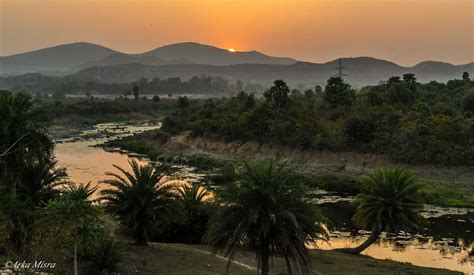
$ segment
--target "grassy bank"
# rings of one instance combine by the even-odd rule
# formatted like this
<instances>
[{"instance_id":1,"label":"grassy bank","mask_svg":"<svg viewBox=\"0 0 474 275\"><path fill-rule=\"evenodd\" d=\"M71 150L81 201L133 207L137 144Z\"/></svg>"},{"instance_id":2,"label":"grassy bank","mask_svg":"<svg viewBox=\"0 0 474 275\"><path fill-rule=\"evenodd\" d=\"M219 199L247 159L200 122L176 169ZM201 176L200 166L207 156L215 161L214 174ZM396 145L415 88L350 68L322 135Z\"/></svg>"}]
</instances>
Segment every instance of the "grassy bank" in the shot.
<instances>
[{"instance_id":1,"label":"grassy bank","mask_svg":"<svg viewBox=\"0 0 474 275\"><path fill-rule=\"evenodd\" d=\"M168 244L155 243L147 247L139 247L128 245L124 248L126 261L119 266L119 272L122 274L167 274L171 275L194 274L224 274L227 260L219 255L213 255L209 247L198 245ZM378 260L365 256L357 255L349 255L331 251L313 251L311 253L313 274L384 274L388 275L393 274L461 274L456 272L446 270L420 267L415 266L408 264L395 262L387 260ZM254 254L248 253L238 253L234 263L230 266L230 274L256 274L256 264ZM272 261L271 274L286 274L284 268L284 263L279 259Z\"/></svg>"},{"instance_id":2,"label":"grassy bank","mask_svg":"<svg viewBox=\"0 0 474 275\"><path fill-rule=\"evenodd\" d=\"M204 169L219 168L226 171L230 169L223 169L229 162L238 163L242 158L250 160L253 156L242 157L224 151L196 150L192 148L178 148L175 146L169 146L167 143L171 135L162 131L149 131L141 134L112 141L107 145L150 156L151 159L155 159L159 156L167 160L172 160L175 156L183 153L190 152L190 156L187 162L190 165ZM447 207L463 207L474 208L474 189L468 184L462 183L458 184L444 180L446 176L442 174L439 179L435 178L427 180L419 180L425 186L423 196L425 203L430 204ZM300 172L294 174L311 187L322 189L332 192L343 193L351 195L357 194L361 187L359 183L360 174L349 170L345 170L338 172L301 172L297 163L287 163Z\"/></svg>"}]
</instances>

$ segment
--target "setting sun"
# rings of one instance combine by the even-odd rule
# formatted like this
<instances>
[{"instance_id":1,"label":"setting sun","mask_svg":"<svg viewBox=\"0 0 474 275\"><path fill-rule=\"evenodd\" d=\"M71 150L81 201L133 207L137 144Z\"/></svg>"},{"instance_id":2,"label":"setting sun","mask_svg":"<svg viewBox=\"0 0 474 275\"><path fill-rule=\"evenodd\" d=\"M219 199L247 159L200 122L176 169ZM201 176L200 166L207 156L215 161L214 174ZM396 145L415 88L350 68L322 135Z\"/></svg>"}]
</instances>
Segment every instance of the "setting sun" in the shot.
<instances>
[{"instance_id":1,"label":"setting sun","mask_svg":"<svg viewBox=\"0 0 474 275\"><path fill-rule=\"evenodd\" d=\"M228 51L234 53L235 51L235 49L233 48L229 48Z\"/></svg>"}]
</instances>

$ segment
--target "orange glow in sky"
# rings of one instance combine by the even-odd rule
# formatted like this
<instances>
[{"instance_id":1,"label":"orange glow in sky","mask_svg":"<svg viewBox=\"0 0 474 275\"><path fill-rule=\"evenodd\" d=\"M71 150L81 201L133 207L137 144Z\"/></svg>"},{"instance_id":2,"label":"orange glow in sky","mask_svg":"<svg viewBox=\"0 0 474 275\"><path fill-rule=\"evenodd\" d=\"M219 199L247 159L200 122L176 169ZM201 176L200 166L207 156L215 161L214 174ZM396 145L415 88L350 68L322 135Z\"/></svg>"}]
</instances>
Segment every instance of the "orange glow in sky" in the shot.
<instances>
[{"instance_id":1,"label":"orange glow in sky","mask_svg":"<svg viewBox=\"0 0 474 275\"><path fill-rule=\"evenodd\" d=\"M423 60L440 60L459 64L474 61L474 0L153 0L0 0L0 55L7 55L60 44L82 41L100 44L123 52L132 53L147 51L160 46L178 42L191 41L218 46L225 49L234 48L240 51L257 50L271 55L292 57L303 60L322 62L344 56L370 56L387 59L405 65L411 65Z\"/></svg>"}]
</instances>

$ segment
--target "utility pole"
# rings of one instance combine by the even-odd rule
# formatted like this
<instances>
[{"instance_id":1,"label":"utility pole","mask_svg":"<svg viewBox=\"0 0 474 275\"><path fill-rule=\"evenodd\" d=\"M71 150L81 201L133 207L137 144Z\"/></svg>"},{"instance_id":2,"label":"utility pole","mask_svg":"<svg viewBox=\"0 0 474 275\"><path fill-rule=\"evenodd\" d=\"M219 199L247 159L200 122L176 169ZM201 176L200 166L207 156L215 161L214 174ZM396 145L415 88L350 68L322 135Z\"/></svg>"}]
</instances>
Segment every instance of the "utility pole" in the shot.
<instances>
[{"instance_id":1,"label":"utility pole","mask_svg":"<svg viewBox=\"0 0 474 275\"><path fill-rule=\"evenodd\" d=\"M335 75L333 76L338 77L342 79L344 76L348 76L348 75L344 73L344 69L346 69L346 67L342 66L342 58L339 58L338 61L338 67L332 69L338 70L337 71L339 72Z\"/></svg>"}]
</instances>

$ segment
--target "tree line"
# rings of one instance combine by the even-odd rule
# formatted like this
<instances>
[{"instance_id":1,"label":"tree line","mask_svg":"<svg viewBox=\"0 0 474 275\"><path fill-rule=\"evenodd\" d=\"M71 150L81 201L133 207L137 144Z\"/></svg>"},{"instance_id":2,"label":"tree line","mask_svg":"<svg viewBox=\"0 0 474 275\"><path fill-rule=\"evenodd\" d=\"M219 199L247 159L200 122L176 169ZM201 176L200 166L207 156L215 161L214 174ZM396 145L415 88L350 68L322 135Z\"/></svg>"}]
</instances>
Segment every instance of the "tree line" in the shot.
<instances>
[{"instance_id":1,"label":"tree line","mask_svg":"<svg viewBox=\"0 0 474 275\"><path fill-rule=\"evenodd\" d=\"M350 151L384 155L395 161L420 164L461 165L474 163L474 83L466 72L461 79L450 80L446 83L431 82L426 84L418 83L414 74L392 77L378 85L364 87L357 91L339 77L331 77L324 88L318 87L303 91L289 88L283 80L277 80L272 87L265 91L261 98L244 91L233 97L226 99L210 99L201 104L197 102L189 107L167 117L163 124L163 130L176 134L190 129L194 135L214 139L245 142L250 141L283 145L309 150Z\"/></svg>"},{"instance_id":2,"label":"tree line","mask_svg":"<svg viewBox=\"0 0 474 275\"><path fill-rule=\"evenodd\" d=\"M162 79L156 77L152 79L142 78L136 81L129 83L105 83L98 81L86 81L69 76L62 77L46 76L36 73L31 73L18 76L0 77L0 87L7 87L11 90L17 92L25 92L42 95L54 94L58 95L71 94L89 94L93 96L98 94L123 95L133 95L133 87L138 87L141 94L156 94L160 95L177 94L229 94L236 93L244 89L253 92L260 92L265 89L258 84L248 83L244 84L241 80L234 81L230 81L221 77L205 76L195 76L189 79L185 80L178 77L173 77Z\"/></svg>"}]
</instances>

